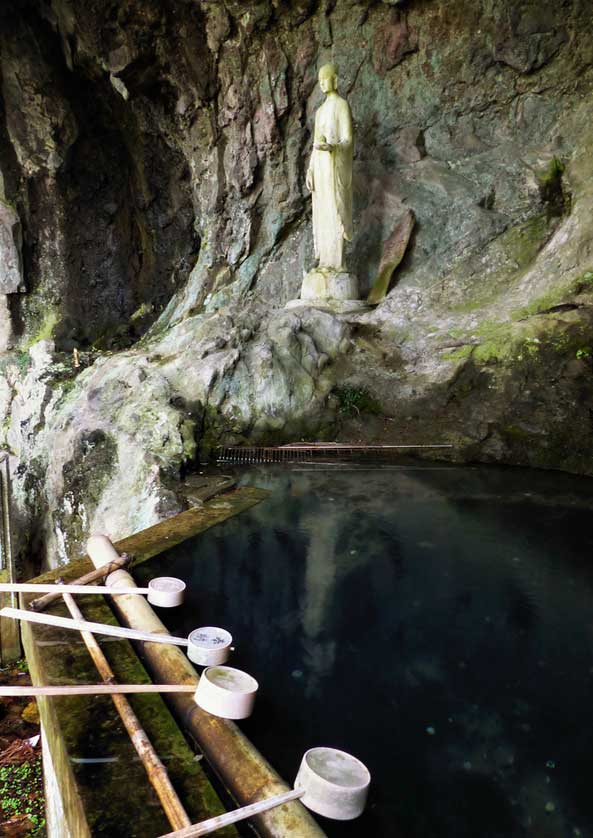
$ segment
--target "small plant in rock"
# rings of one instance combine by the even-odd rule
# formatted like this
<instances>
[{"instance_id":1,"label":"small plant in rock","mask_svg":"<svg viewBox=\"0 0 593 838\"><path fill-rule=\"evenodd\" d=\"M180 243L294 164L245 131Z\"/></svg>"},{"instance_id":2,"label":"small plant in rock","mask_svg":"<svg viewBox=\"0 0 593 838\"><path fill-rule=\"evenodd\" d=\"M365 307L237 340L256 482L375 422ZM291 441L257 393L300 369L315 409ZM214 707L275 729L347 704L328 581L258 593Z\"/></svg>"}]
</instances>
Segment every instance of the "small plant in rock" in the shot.
<instances>
[{"instance_id":1,"label":"small plant in rock","mask_svg":"<svg viewBox=\"0 0 593 838\"><path fill-rule=\"evenodd\" d=\"M338 411L341 415L351 417L360 415L364 413L371 414L379 414L382 412L379 404L364 388L344 387L334 389L334 394L338 401Z\"/></svg>"},{"instance_id":2,"label":"small plant in rock","mask_svg":"<svg viewBox=\"0 0 593 838\"><path fill-rule=\"evenodd\" d=\"M27 818L31 825L26 838L41 838L45 833L43 782L41 756L37 756L33 762L26 762L21 765L5 765L0 768L0 819L3 823L14 818Z\"/></svg>"}]
</instances>

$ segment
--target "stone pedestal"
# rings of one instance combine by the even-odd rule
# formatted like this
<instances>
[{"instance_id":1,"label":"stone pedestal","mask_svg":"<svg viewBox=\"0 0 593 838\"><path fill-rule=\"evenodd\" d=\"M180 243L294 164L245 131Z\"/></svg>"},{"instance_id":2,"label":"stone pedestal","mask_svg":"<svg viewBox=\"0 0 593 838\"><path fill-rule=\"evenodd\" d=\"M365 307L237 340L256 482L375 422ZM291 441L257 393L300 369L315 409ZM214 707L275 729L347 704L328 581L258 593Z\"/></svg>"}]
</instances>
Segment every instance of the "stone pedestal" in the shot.
<instances>
[{"instance_id":1,"label":"stone pedestal","mask_svg":"<svg viewBox=\"0 0 593 838\"><path fill-rule=\"evenodd\" d=\"M314 268L304 276L302 285L300 298L288 302L285 307L289 309L305 307L307 306L337 314L359 313L367 310L369 306L359 299L358 281L356 276L345 271L337 271L326 268Z\"/></svg>"},{"instance_id":2,"label":"stone pedestal","mask_svg":"<svg viewBox=\"0 0 593 838\"><path fill-rule=\"evenodd\" d=\"M326 268L315 268L304 276L301 291L301 300L315 300L328 298L334 300L358 300L359 296L357 276L344 271L336 271Z\"/></svg>"},{"instance_id":3,"label":"stone pedestal","mask_svg":"<svg viewBox=\"0 0 593 838\"><path fill-rule=\"evenodd\" d=\"M340 300L329 298L312 298L310 299L298 299L290 301L285 305L285 309L312 308L338 315L346 315L364 313L372 307L365 302L360 300Z\"/></svg>"}]
</instances>

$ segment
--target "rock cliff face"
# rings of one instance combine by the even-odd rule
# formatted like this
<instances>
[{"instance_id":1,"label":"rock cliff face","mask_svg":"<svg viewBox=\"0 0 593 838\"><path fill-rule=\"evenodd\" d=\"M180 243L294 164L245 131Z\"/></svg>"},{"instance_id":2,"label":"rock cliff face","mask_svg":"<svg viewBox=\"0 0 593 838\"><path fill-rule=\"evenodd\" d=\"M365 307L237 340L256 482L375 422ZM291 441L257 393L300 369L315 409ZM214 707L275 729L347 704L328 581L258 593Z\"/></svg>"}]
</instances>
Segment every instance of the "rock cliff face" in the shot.
<instances>
[{"instance_id":1,"label":"rock cliff face","mask_svg":"<svg viewBox=\"0 0 593 838\"><path fill-rule=\"evenodd\" d=\"M316 436L374 441L451 442L455 459L507 462L593 473L593 28L589 0L409 0L405 2L355 2L351 0L86 0L5 0L0 11L0 400L4 441L13 454L14 485L21 531L33 533L35 550L54 564L76 551L91 528L122 536L180 508L173 486L181 471L218 441L285 440ZM314 113L321 100L315 73L328 59L335 62L355 119L355 234L348 261L366 293L375 277L385 242L410 209L417 219L414 235L387 299L367 313L346 317L309 309L283 310L313 263L309 198L303 185ZM81 368L73 367L72 349L80 350Z\"/></svg>"}]
</instances>

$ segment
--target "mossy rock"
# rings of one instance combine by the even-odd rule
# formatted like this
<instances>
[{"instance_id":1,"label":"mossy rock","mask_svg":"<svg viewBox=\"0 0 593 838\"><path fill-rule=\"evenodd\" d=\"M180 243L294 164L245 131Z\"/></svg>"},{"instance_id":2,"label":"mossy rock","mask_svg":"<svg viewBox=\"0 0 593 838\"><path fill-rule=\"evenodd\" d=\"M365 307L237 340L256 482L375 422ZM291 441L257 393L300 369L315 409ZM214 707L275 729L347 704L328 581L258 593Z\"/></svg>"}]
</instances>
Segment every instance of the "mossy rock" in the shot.
<instances>
[{"instance_id":1,"label":"mossy rock","mask_svg":"<svg viewBox=\"0 0 593 838\"><path fill-rule=\"evenodd\" d=\"M548 313L564 305L571 305L575 298L582 294L593 293L593 269L589 269L571 280L568 284L552 289L545 294L533 300L527 305L512 311L511 316L512 320L521 320L536 315Z\"/></svg>"}]
</instances>

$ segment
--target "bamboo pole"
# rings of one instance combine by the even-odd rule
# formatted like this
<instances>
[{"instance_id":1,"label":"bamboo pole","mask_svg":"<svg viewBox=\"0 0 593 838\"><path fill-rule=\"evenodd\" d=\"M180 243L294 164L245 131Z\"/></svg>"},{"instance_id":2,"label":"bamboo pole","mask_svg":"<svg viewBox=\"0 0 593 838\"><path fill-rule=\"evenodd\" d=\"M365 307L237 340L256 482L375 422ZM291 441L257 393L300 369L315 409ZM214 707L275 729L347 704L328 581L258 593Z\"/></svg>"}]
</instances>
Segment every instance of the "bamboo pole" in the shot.
<instances>
[{"instance_id":1,"label":"bamboo pole","mask_svg":"<svg viewBox=\"0 0 593 838\"><path fill-rule=\"evenodd\" d=\"M16 574L12 545L11 522L11 502L9 458L7 452L3 452L0 456L0 503L1 509L0 532L0 575L4 576L9 582L14 582ZM5 665L21 656L21 643L19 626L11 621L0 619L0 662ZM0 595L0 605L6 605L17 606L17 600L15 594L11 594L7 597Z\"/></svg>"},{"instance_id":2,"label":"bamboo pole","mask_svg":"<svg viewBox=\"0 0 593 838\"><path fill-rule=\"evenodd\" d=\"M0 686L0 696L24 697L29 696L57 696L118 694L131 693L195 693L197 685L179 684L102 684L29 686Z\"/></svg>"},{"instance_id":3,"label":"bamboo pole","mask_svg":"<svg viewBox=\"0 0 593 838\"><path fill-rule=\"evenodd\" d=\"M110 573L129 565L132 561L132 557L124 553L111 561L107 566L95 569L72 581L72 584L86 585L86 583L93 582L106 576ZM28 607L34 611L40 611L61 597L61 593L52 593L31 601Z\"/></svg>"},{"instance_id":4,"label":"bamboo pole","mask_svg":"<svg viewBox=\"0 0 593 838\"><path fill-rule=\"evenodd\" d=\"M289 791L289 787L233 722L213 716L202 710L189 695L171 694L169 702L191 736L197 741L212 767L239 805L245 805ZM324 838L325 834L300 801L294 801L276 810L258 815L254 821L259 838ZM162 681L185 682L197 688L199 676L187 657L175 646L145 644L142 652L154 676ZM113 608L125 623L158 632L167 631L165 626L145 599L140 597L119 597L113 600ZM106 536L94 536L87 543L88 553L95 566L100 567L112 561L117 552ZM106 580L108 584L119 583L133 586L134 578L127 571L118 570Z\"/></svg>"},{"instance_id":5,"label":"bamboo pole","mask_svg":"<svg viewBox=\"0 0 593 838\"><path fill-rule=\"evenodd\" d=\"M149 780L156 792L167 817L173 829L178 830L191 825L191 821L180 800L172 784L165 768L155 751L146 733L142 727L127 698L123 695L112 694L112 699L134 747L146 770ZM115 681L115 676L93 633L81 631L81 636L90 654L101 677L106 681ZM71 594L65 593L63 599L72 617L78 620L85 620L83 615Z\"/></svg>"},{"instance_id":6,"label":"bamboo pole","mask_svg":"<svg viewBox=\"0 0 593 838\"><path fill-rule=\"evenodd\" d=\"M40 614L17 608L6 607L0 610L0 617L8 617L45 625L50 625L71 630L84 631L140 641L182 646L188 646L188 639L177 637L162 633L149 633L123 627L83 620L78 620L47 614Z\"/></svg>"}]
</instances>

